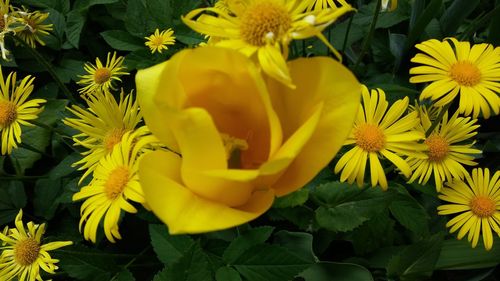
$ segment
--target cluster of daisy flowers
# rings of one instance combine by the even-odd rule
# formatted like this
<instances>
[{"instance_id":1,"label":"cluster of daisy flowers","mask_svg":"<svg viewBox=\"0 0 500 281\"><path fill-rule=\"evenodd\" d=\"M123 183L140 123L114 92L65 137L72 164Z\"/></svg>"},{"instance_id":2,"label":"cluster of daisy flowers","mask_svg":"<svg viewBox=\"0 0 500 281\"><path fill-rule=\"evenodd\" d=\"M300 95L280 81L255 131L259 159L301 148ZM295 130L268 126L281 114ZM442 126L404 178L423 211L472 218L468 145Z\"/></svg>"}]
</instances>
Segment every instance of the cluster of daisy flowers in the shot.
<instances>
[{"instance_id":1,"label":"cluster of daisy flowers","mask_svg":"<svg viewBox=\"0 0 500 281\"><path fill-rule=\"evenodd\" d=\"M478 44L471 46L469 42L460 42L452 37L441 41L431 39L415 46L421 51L410 61L421 64L410 69L410 82L415 83L429 82L421 93L420 99L423 103L410 106L408 96L395 102L389 107L385 94L381 89L369 90L364 86L359 111L352 131L345 145L354 146L341 157L334 168L335 173L340 173L340 180L363 185L366 170L369 170L372 186L378 185L384 189L388 188L386 174L389 168L384 169L381 160L391 162L410 184L416 180L420 184L425 184L432 178L440 199L451 203L438 207L438 215L458 214L447 225L452 233L459 229L458 240L468 234L468 239L475 248L482 233L485 249L490 250L493 244L492 231L500 236L500 172L496 171L492 178L488 169L476 168L470 174L466 168L477 165L475 159L483 153L474 146L475 142L473 138L478 132L477 118L481 115L486 119L500 113L500 49L487 44ZM460 96L457 112L449 112L448 109L457 96Z\"/></svg>"},{"instance_id":2,"label":"cluster of daisy flowers","mask_svg":"<svg viewBox=\"0 0 500 281\"><path fill-rule=\"evenodd\" d=\"M46 24L45 22L50 14L37 11L31 12L23 7L24 8L18 8L10 5L10 0L0 0L0 47L3 60L9 60L9 52L5 45L5 37L10 34L15 36L32 48L35 48L37 44L44 46L45 44L42 39L43 36L48 35L52 28L52 24Z\"/></svg>"}]
</instances>

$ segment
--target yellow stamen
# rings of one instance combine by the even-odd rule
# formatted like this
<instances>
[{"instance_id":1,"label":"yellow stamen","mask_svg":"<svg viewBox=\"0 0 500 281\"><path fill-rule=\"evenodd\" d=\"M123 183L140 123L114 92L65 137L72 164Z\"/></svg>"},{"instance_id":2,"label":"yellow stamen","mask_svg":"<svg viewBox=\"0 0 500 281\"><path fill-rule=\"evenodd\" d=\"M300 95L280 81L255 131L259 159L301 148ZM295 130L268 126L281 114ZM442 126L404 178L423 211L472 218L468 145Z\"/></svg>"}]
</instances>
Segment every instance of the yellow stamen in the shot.
<instances>
[{"instance_id":1,"label":"yellow stamen","mask_svg":"<svg viewBox=\"0 0 500 281\"><path fill-rule=\"evenodd\" d=\"M255 46L261 46L265 45L267 41L276 38L280 38L285 35L287 31L291 28L292 20L290 15L285 6L274 1L268 0L255 1L251 6L247 7L244 13L241 17L240 33L244 41Z\"/></svg>"},{"instance_id":2,"label":"yellow stamen","mask_svg":"<svg viewBox=\"0 0 500 281\"><path fill-rule=\"evenodd\" d=\"M130 176L129 170L125 167L118 167L111 172L105 184L105 191L108 198L112 200L116 199L123 191L129 180L129 176Z\"/></svg>"},{"instance_id":3,"label":"yellow stamen","mask_svg":"<svg viewBox=\"0 0 500 281\"><path fill-rule=\"evenodd\" d=\"M465 86L470 86L468 87L474 86L480 82L481 78L481 73L477 66L467 61L461 61L454 63L451 67L450 73L450 77L454 80L459 84Z\"/></svg>"},{"instance_id":4,"label":"yellow stamen","mask_svg":"<svg viewBox=\"0 0 500 281\"><path fill-rule=\"evenodd\" d=\"M429 159L429 160L437 162L441 161L447 156L449 149L449 145L445 138L441 136L435 134L431 134L424 142L428 148L428 152L427 152Z\"/></svg>"},{"instance_id":5,"label":"yellow stamen","mask_svg":"<svg viewBox=\"0 0 500 281\"><path fill-rule=\"evenodd\" d=\"M121 129L116 128L107 133L103 141L104 147L109 151L111 151L115 145L119 143L121 140L121 139L125 132L125 130L120 128Z\"/></svg>"},{"instance_id":6,"label":"yellow stamen","mask_svg":"<svg viewBox=\"0 0 500 281\"><path fill-rule=\"evenodd\" d=\"M385 147L385 136L382 131L378 126L371 124L362 124L356 128L356 130L354 134L356 139L356 144L364 150L370 152L377 152L381 150Z\"/></svg>"},{"instance_id":7,"label":"yellow stamen","mask_svg":"<svg viewBox=\"0 0 500 281\"><path fill-rule=\"evenodd\" d=\"M23 240L17 242L14 247L14 255L16 263L17 263L23 266L27 266L33 264L37 260L41 248L39 243L33 238L30 237Z\"/></svg>"},{"instance_id":8,"label":"yellow stamen","mask_svg":"<svg viewBox=\"0 0 500 281\"><path fill-rule=\"evenodd\" d=\"M496 210L496 206L495 201L488 197L484 196L476 196L470 203L471 211L476 215L479 217L488 217L492 216L495 212Z\"/></svg>"},{"instance_id":9,"label":"yellow stamen","mask_svg":"<svg viewBox=\"0 0 500 281\"><path fill-rule=\"evenodd\" d=\"M0 127L3 128L8 126L14 122L16 120L17 116L17 112L15 104L9 101L0 101Z\"/></svg>"},{"instance_id":10,"label":"yellow stamen","mask_svg":"<svg viewBox=\"0 0 500 281\"><path fill-rule=\"evenodd\" d=\"M108 81L110 81L109 80L111 76L111 71L107 68L98 68L97 70L96 68L94 75L94 79L95 83L100 84L102 84Z\"/></svg>"},{"instance_id":11,"label":"yellow stamen","mask_svg":"<svg viewBox=\"0 0 500 281\"><path fill-rule=\"evenodd\" d=\"M227 159L230 159L234 152L248 149L248 144L245 140L233 137L229 135L225 134L221 134L221 135L224 145L226 151Z\"/></svg>"}]
</instances>

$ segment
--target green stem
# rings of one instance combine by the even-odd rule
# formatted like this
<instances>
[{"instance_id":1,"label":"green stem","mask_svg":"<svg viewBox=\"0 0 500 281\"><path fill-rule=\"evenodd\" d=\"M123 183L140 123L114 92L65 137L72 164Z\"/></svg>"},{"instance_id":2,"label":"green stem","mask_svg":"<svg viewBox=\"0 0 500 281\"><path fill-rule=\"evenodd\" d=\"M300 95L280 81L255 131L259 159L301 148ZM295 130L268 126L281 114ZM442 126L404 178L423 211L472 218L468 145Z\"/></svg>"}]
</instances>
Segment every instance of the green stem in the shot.
<instances>
[{"instance_id":1,"label":"green stem","mask_svg":"<svg viewBox=\"0 0 500 281\"><path fill-rule=\"evenodd\" d=\"M426 131L425 136L428 137L433 131L436 127L441 121L444 115L448 110L451 105L451 103L449 103L443 107L440 112L438 116L432 123L428 130Z\"/></svg>"},{"instance_id":2,"label":"green stem","mask_svg":"<svg viewBox=\"0 0 500 281\"><path fill-rule=\"evenodd\" d=\"M347 46L347 43L349 35L353 20L354 16L352 13L349 19L344 38L342 49L342 53L345 53L345 50Z\"/></svg>"},{"instance_id":3,"label":"green stem","mask_svg":"<svg viewBox=\"0 0 500 281\"><path fill-rule=\"evenodd\" d=\"M148 245L147 247L142 250L139 254L134 256L128 263L123 266L122 270L125 270L133 264L137 259L143 255L150 249L151 249L151 245ZM117 277L119 273L118 271L111 279L111 281L116 280Z\"/></svg>"},{"instance_id":4,"label":"green stem","mask_svg":"<svg viewBox=\"0 0 500 281\"><path fill-rule=\"evenodd\" d=\"M50 63L40 54L33 48L32 48L21 39L16 36L10 35L13 39L27 50L39 63L43 65L52 77L65 96L66 96L68 100L74 104L78 103L76 99L75 99L70 91L59 78Z\"/></svg>"},{"instance_id":5,"label":"green stem","mask_svg":"<svg viewBox=\"0 0 500 281\"><path fill-rule=\"evenodd\" d=\"M355 73L362 59L367 51L374 34L378 18L381 8L381 0L377 0L377 2L376 6L374 10L373 19L371 23L370 28L368 35L363 42L361 51L359 55L353 68L353 70Z\"/></svg>"}]
</instances>

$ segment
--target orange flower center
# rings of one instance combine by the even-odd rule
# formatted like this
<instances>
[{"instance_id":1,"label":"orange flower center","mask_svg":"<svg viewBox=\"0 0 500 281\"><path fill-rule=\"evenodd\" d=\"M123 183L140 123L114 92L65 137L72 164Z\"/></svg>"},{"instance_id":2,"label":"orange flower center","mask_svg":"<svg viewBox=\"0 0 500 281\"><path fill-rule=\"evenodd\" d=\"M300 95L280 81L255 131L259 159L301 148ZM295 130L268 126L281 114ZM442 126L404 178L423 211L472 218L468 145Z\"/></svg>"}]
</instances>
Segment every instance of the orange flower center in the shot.
<instances>
[{"instance_id":1,"label":"orange flower center","mask_svg":"<svg viewBox=\"0 0 500 281\"><path fill-rule=\"evenodd\" d=\"M275 1L265 0L256 1L248 7L246 9L244 13L241 17L240 29L240 33L244 41L255 46L263 46L269 41L274 42L275 38L282 38L291 27L292 21L291 17L286 7L282 4L280 4Z\"/></svg>"},{"instance_id":2,"label":"orange flower center","mask_svg":"<svg viewBox=\"0 0 500 281\"><path fill-rule=\"evenodd\" d=\"M5 27L4 15L0 14L0 31L3 31Z\"/></svg>"},{"instance_id":3,"label":"orange flower center","mask_svg":"<svg viewBox=\"0 0 500 281\"><path fill-rule=\"evenodd\" d=\"M364 150L370 152L377 152L381 150L385 147L385 136L382 131L377 125L369 124L362 124L356 128L355 134L356 144Z\"/></svg>"},{"instance_id":4,"label":"orange flower center","mask_svg":"<svg viewBox=\"0 0 500 281\"><path fill-rule=\"evenodd\" d=\"M116 128L114 129L112 129L105 137L103 142L104 146L107 150L107 151L111 151L115 145L119 143L121 140L121 139L125 132L125 130L120 128L121 129Z\"/></svg>"},{"instance_id":5,"label":"orange flower center","mask_svg":"<svg viewBox=\"0 0 500 281\"><path fill-rule=\"evenodd\" d=\"M129 181L130 174L128 168L124 167L118 167L113 170L110 174L105 184L105 190L107 197L111 200L116 199L123 191L125 187Z\"/></svg>"},{"instance_id":6,"label":"orange flower center","mask_svg":"<svg viewBox=\"0 0 500 281\"><path fill-rule=\"evenodd\" d=\"M489 217L493 215L495 213L496 209L496 204L494 200L488 197L484 196L476 196L470 203L471 211L476 215L479 217Z\"/></svg>"},{"instance_id":7,"label":"orange flower center","mask_svg":"<svg viewBox=\"0 0 500 281\"><path fill-rule=\"evenodd\" d=\"M434 134L433 134L427 138L424 142L428 147L428 152L427 152L429 159L429 160L437 162L441 161L447 156L449 149L449 145L445 138L441 136Z\"/></svg>"},{"instance_id":8,"label":"orange flower center","mask_svg":"<svg viewBox=\"0 0 500 281\"><path fill-rule=\"evenodd\" d=\"M16 120L17 116L17 110L15 104L9 101L0 101L0 128L2 128L6 127L10 125Z\"/></svg>"},{"instance_id":9,"label":"orange flower center","mask_svg":"<svg viewBox=\"0 0 500 281\"><path fill-rule=\"evenodd\" d=\"M459 61L451 66L450 74L451 78L461 85L466 86L470 86L468 87L474 86L480 82L481 78L481 73L479 69L473 64L467 61Z\"/></svg>"},{"instance_id":10,"label":"orange flower center","mask_svg":"<svg viewBox=\"0 0 500 281\"><path fill-rule=\"evenodd\" d=\"M109 80L111 76L111 71L107 68L98 68L97 70L96 68L94 75L94 79L95 83L100 84L102 84L108 81L110 81Z\"/></svg>"},{"instance_id":11,"label":"orange flower center","mask_svg":"<svg viewBox=\"0 0 500 281\"><path fill-rule=\"evenodd\" d=\"M30 237L23 240L17 242L14 248L14 255L15 261L19 264L23 266L27 266L33 264L37 260L41 248L39 243L33 238Z\"/></svg>"}]
</instances>

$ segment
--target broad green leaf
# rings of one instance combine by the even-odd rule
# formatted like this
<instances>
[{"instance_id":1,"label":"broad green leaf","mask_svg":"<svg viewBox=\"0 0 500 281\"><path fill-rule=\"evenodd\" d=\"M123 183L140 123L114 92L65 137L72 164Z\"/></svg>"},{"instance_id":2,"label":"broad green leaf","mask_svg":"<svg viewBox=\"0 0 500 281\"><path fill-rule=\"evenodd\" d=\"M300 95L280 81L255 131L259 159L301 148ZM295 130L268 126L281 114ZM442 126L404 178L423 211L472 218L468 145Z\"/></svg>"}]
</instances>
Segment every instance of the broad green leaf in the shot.
<instances>
[{"instance_id":1,"label":"broad green leaf","mask_svg":"<svg viewBox=\"0 0 500 281\"><path fill-rule=\"evenodd\" d=\"M53 67L59 77L63 83L68 83L71 81L76 81L80 80L79 75L83 75L85 73L84 68L84 62L79 60L69 59L63 59L60 63L59 65Z\"/></svg>"},{"instance_id":2,"label":"broad green leaf","mask_svg":"<svg viewBox=\"0 0 500 281\"><path fill-rule=\"evenodd\" d=\"M114 280L117 281L134 281L136 280L130 271L126 269L124 269L119 273L118 274Z\"/></svg>"},{"instance_id":3,"label":"broad green leaf","mask_svg":"<svg viewBox=\"0 0 500 281\"><path fill-rule=\"evenodd\" d=\"M443 239L441 235L437 234L430 239L413 244L406 247L402 250L390 260L387 266L387 276L393 278L398 277L402 280L422 280L422 278L431 276L439 256Z\"/></svg>"},{"instance_id":4,"label":"broad green leaf","mask_svg":"<svg viewBox=\"0 0 500 281\"><path fill-rule=\"evenodd\" d=\"M364 222L360 227L351 232L349 236L352 242L355 252L360 255L366 255L367 253L371 253L380 248L392 245L394 241L395 231L394 227L396 223L389 216L389 212L385 210L384 211L373 217L368 221Z\"/></svg>"},{"instance_id":5,"label":"broad green leaf","mask_svg":"<svg viewBox=\"0 0 500 281\"><path fill-rule=\"evenodd\" d=\"M250 248L258 244L264 243L271 235L274 229L273 227L268 226L264 226L251 229L243 233L231 242L231 243L224 252L223 256L223 260L229 264L231 264Z\"/></svg>"},{"instance_id":6,"label":"broad green leaf","mask_svg":"<svg viewBox=\"0 0 500 281\"><path fill-rule=\"evenodd\" d=\"M460 240L453 239L444 241L439 258L436 264L436 269L451 269L455 270L462 269L473 269L494 267L500 263L500 238L495 236L494 237L494 243L493 248L489 251L485 251L482 240L481 238L476 248L472 248L470 243L466 239Z\"/></svg>"},{"instance_id":7,"label":"broad green leaf","mask_svg":"<svg viewBox=\"0 0 500 281\"><path fill-rule=\"evenodd\" d=\"M249 249L232 264L237 271L247 280L258 281L281 280L290 280L305 269L309 267L313 263L301 257L296 255L285 248L275 245L260 244Z\"/></svg>"},{"instance_id":8,"label":"broad green leaf","mask_svg":"<svg viewBox=\"0 0 500 281\"><path fill-rule=\"evenodd\" d=\"M170 1L158 0L150 0L146 1L138 0L129 0L127 8L125 26L127 30L133 35L140 37L148 36L155 31L156 27L161 30L172 27L172 9L170 6Z\"/></svg>"},{"instance_id":9,"label":"broad green leaf","mask_svg":"<svg viewBox=\"0 0 500 281\"><path fill-rule=\"evenodd\" d=\"M35 189L34 200L34 205L35 215L42 217L48 220L53 218L59 204L58 198L60 194L62 186L62 179L40 179L36 182Z\"/></svg>"},{"instance_id":10,"label":"broad green leaf","mask_svg":"<svg viewBox=\"0 0 500 281\"><path fill-rule=\"evenodd\" d=\"M479 0L453 0L451 4L446 10L440 19L441 30L442 30L444 36L453 36L460 26L464 21L475 9L479 3Z\"/></svg>"},{"instance_id":11,"label":"broad green leaf","mask_svg":"<svg viewBox=\"0 0 500 281\"><path fill-rule=\"evenodd\" d=\"M288 221L292 223L302 230L311 231L319 228L315 220L315 215L314 211L309 208L305 206L297 206L290 208L275 208L268 211L267 214L272 221Z\"/></svg>"},{"instance_id":12,"label":"broad green leaf","mask_svg":"<svg viewBox=\"0 0 500 281\"><path fill-rule=\"evenodd\" d=\"M78 161L81 160L82 156L78 153L74 152L73 153L67 156L48 173L50 179L52 180L59 179L63 177L65 177L76 171L77 167L74 167L73 164Z\"/></svg>"},{"instance_id":13,"label":"broad green leaf","mask_svg":"<svg viewBox=\"0 0 500 281\"><path fill-rule=\"evenodd\" d=\"M428 223L429 217L426 212L424 208L420 205L418 201L413 198L405 189L405 187L398 185L392 185L398 192L398 194L394 200L390 205L390 210L392 214L398 221L402 225L413 232L418 235L426 235L429 231L428 227Z\"/></svg>"},{"instance_id":14,"label":"broad green leaf","mask_svg":"<svg viewBox=\"0 0 500 281\"><path fill-rule=\"evenodd\" d=\"M442 0L432 0L429 4L418 18L415 23L412 29L409 31L407 45L408 47L413 45L418 39L421 35L429 23L437 14L439 10L442 5Z\"/></svg>"},{"instance_id":15,"label":"broad green leaf","mask_svg":"<svg viewBox=\"0 0 500 281\"><path fill-rule=\"evenodd\" d=\"M309 196L309 190L305 188L302 188L283 197L277 198L273 204L273 207L278 208L282 208L293 207L298 206L304 204L307 200Z\"/></svg>"},{"instance_id":16,"label":"broad green leaf","mask_svg":"<svg viewBox=\"0 0 500 281\"><path fill-rule=\"evenodd\" d=\"M216 281L242 281L242 280L238 272L234 269L230 267L226 266L218 269L216 273Z\"/></svg>"},{"instance_id":17,"label":"broad green leaf","mask_svg":"<svg viewBox=\"0 0 500 281\"><path fill-rule=\"evenodd\" d=\"M117 50L128 51L134 51L146 48L145 44L144 46L145 39L142 40L129 34L130 33L120 30L110 30L99 33L109 45L113 48Z\"/></svg>"},{"instance_id":18,"label":"broad green leaf","mask_svg":"<svg viewBox=\"0 0 500 281\"><path fill-rule=\"evenodd\" d=\"M288 249L295 254L309 261L314 262L318 261L318 259L315 255L313 251L313 235L303 232L291 232L282 230L277 233L274 236L273 244L281 246Z\"/></svg>"},{"instance_id":19,"label":"broad green leaf","mask_svg":"<svg viewBox=\"0 0 500 281\"><path fill-rule=\"evenodd\" d=\"M0 226L9 223L13 221L21 208L24 208L27 202L26 194L24 188L23 182L15 180L5 180L1 179L0 182Z\"/></svg>"},{"instance_id":20,"label":"broad green leaf","mask_svg":"<svg viewBox=\"0 0 500 281\"><path fill-rule=\"evenodd\" d=\"M357 264L343 263L325 262L321 262L313 265L299 275L307 281L372 281L374 280L370 272L365 268Z\"/></svg>"},{"instance_id":21,"label":"broad green leaf","mask_svg":"<svg viewBox=\"0 0 500 281\"><path fill-rule=\"evenodd\" d=\"M181 258L155 276L154 281L213 281L213 274L210 269L207 255L202 250L198 244L194 243L191 246Z\"/></svg>"},{"instance_id":22,"label":"broad green leaf","mask_svg":"<svg viewBox=\"0 0 500 281\"><path fill-rule=\"evenodd\" d=\"M55 252L54 256L60 260L58 266L71 277L79 280L90 281L95 281L110 280L113 273L118 271L118 268L109 255L100 251L79 245L73 245L73 246L60 249Z\"/></svg>"},{"instance_id":23,"label":"broad green leaf","mask_svg":"<svg viewBox=\"0 0 500 281\"><path fill-rule=\"evenodd\" d=\"M189 236L185 235L178 235L172 236L168 234L168 231L165 225L157 225L149 224L149 230L151 239L151 243L159 260L166 264L170 264L180 259L192 246L194 242Z\"/></svg>"},{"instance_id":24,"label":"broad green leaf","mask_svg":"<svg viewBox=\"0 0 500 281\"><path fill-rule=\"evenodd\" d=\"M81 33L83 29L86 19L86 10L82 11L78 10L71 10L67 15L66 28L65 32L68 41L73 47L78 49L80 40Z\"/></svg>"}]
</instances>

